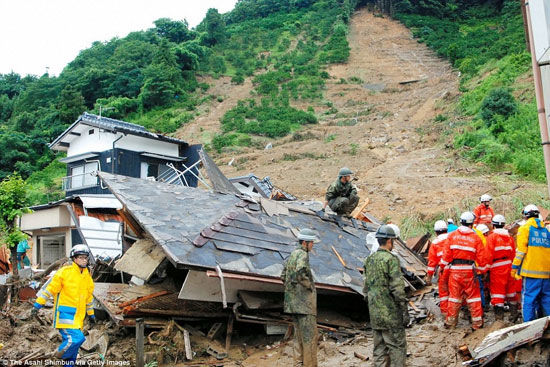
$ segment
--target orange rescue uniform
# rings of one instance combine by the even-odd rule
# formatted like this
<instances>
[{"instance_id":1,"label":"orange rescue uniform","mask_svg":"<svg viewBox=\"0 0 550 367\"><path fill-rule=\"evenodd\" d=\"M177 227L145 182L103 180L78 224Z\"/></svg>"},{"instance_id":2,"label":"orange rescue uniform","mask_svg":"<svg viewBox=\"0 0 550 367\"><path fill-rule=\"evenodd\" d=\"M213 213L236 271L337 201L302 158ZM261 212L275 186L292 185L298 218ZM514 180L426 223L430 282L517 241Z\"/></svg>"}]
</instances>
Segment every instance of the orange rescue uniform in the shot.
<instances>
[{"instance_id":1,"label":"orange rescue uniform","mask_svg":"<svg viewBox=\"0 0 550 367\"><path fill-rule=\"evenodd\" d=\"M441 260L442 264L448 267L449 277L449 296L447 310L446 325L455 327L458 321L458 314L464 297L471 315L472 324L472 328L477 329L483 327L483 312L479 284L475 276L475 271L481 272L485 272L487 258L484 254L483 245L480 238L471 228L464 226L460 226L457 230L449 234L444 252Z\"/></svg>"}]
</instances>

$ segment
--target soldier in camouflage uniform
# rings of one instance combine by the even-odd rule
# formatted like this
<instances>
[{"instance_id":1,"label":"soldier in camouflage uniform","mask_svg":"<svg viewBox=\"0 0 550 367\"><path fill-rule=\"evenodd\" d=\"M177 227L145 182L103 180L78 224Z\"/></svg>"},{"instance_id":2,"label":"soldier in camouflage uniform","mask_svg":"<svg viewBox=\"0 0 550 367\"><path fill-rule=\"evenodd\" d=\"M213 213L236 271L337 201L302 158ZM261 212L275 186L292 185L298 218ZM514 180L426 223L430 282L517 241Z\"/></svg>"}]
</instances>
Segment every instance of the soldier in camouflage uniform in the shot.
<instances>
[{"instance_id":1,"label":"soldier in camouflage uniform","mask_svg":"<svg viewBox=\"0 0 550 367\"><path fill-rule=\"evenodd\" d=\"M409 323L409 319L405 289L405 284L401 273L399 259L390 252L393 248L393 241L397 236L393 228L387 225L383 225L377 230L376 237L380 246L378 250L366 259L364 269L365 278L364 293L368 303L370 321L374 336L374 347L373 354L375 366L405 366L406 352L405 326Z\"/></svg>"},{"instance_id":2,"label":"soldier in camouflage uniform","mask_svg":"<svg viewBox=\"0 0 550 367\"><path fill-rule=\"evenodd\" d=\"M325 197L326 200L324 204L323 209L328 205L333 211L339 215L349 215L355 208L358 204L359 200L357 193L357 188L351 182L351 175L354 173L348 168L345 167L340 169L337 180L328 187Z\"/></svg>"},{"instance_id":3,"label":"soldier in camouflage uniform","mask_svg":"<svg viewBox=\"0 0 550 367\"><path fill-rule=\"evenodd\" d=\"M313 367L317 367L317 328L316 324L317 302L315 285L309 263L309 252L312 248L314 243L319 241L314 231L310 229L302 229L298 235L299 247L294 250L286 262L281 277L285 287L284 302L284 312L292 314L293 318L295 334L294 337L294 354L295 366Z\"/></svg>"}]
</instances>

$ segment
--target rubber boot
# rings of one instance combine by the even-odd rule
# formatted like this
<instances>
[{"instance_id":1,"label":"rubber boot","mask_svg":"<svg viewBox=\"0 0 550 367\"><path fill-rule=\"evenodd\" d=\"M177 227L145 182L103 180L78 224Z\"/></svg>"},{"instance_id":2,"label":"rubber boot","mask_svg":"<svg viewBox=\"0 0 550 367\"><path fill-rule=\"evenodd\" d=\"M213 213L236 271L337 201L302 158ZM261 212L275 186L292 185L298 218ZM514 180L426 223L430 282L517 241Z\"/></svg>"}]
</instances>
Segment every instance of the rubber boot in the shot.
<instances>
[{"instance_id":1,"label":"rubber boot","mask_svg":"<svg viewBox=\"0 0 550 367\"><path fill-rule=\"evenodd\" d=\"M518 306L517 304L511 304L509 307L510 313L509 317L509 321L513 323L516 323L519 317L519 313Z\"/></svg>"},{"instance_id":2,"label":"rubber boot","mask_svg":"<svg viewBox=\"0 0 550 367\"><path fill-rule=\"evenodd\" d=\"M504 308L501 306L495 306L494 308L495 320L503 320L504 316Z\"/></svg>"}]
</instances>

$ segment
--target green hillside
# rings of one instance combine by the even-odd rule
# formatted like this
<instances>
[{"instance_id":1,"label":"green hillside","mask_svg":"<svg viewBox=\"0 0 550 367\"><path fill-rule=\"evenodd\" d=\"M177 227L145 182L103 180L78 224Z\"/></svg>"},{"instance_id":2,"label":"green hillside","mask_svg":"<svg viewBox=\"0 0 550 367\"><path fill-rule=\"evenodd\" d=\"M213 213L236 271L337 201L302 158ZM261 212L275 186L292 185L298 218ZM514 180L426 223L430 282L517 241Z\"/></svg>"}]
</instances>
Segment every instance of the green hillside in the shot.
<instances>
[{"instance_id":1,"label":"green hillside","mask_svg":"<svg viewBox=\"0 0 550 367\"><path fill-rule=\"evenodd\" d=\"M402 6L409 1L401 1L402 11L395 16L413 31L414 36L436 51L442 57L446 57L461 74L461 96L452 116L440 116L440 123L446 125L448 133L456 134L454 145L457 152L475 162L482 162L493 171L509 171L525 178L541 181L545 180L545 174L533 82L531 78L531 58L526 49L522 15L519 1L508 0L488 2L477 6L474 1L448 2L446 6L425 8Z\"/></svg>"},{"instance_id":2,"label":"green hillside","mask_svg":"<svg viewBox=\"0 0 550 367\"><path fill-rule=\"evenodd\" d=\"M0 179L17 170L32 187L32 202L52 201L60 196L60 177L66 174L63 166L46 146L84 111L98 113L101 105L102 115L141 124L154 131L169 134L198 116L198 107L212 99L224 98L209 93L209 85L197 81L198 76L230 76L234 84L243 83L246 77L252 77L254 88L249 98L241 101L221 118L222 133L213 137L207 148L221 151L227 147L253 145L260 137L279 138L318 120L311 107L301 111L292 106L317 105L323 100L325 80L330 77L325 69L328 64L347 61L350 49L346 38L350 16L356 7L369 5L370 0L240 0L233 11L223 15L211 8L197 29L190 29L185 22L159 18L153 28L106 42L96 42L77 56L58 77L40 76L0 75ZM461 96L458 104L436 119L438 126L443 127L458 153L474 162L482 162L492 170L505 170L532 180L544 180L544 172L532 82L529 77L531 57L525 51L521 12L517 1L445 0L388 0L394 17L410 28L415 36L453 64L461 73Z\"/></svg>"}]
</instances>

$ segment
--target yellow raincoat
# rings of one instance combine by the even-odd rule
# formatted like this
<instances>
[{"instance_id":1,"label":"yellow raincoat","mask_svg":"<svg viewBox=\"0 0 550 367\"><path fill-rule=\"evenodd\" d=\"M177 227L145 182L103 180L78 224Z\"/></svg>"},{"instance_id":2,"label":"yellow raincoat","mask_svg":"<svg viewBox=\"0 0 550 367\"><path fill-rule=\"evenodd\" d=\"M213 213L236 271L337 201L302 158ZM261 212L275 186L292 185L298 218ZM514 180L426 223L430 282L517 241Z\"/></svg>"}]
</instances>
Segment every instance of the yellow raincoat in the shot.
<instances>
[{"instance_id":1,"label":"yellow raincoat","mask_svg":"<svg viewBox=\"0 0 550 367\"><path fill-rule=\"evenodd\" d=\"M530 238L531 227L539 228L543 228L544 224L534 218L529 218L525 224L519 228L517 236L517 242L516 255L513 261L512 268L516 270L520 276L534 278L550 278L550 238L548 238L549 231L537 231L536 236L534 232L530 243Z\"/></svg>"},{"instance_id":2,"label":"yellow raincoat","mask_svg":"<svg viewBox=\"0 0 550 367\"><path fill-rule=\"evenodd\" d=\"M84 318L87 313L90 316L94 314L92 305L93 297L94 284L87 268L81 270L77 264L73 263L72 265L65 266L58 270L55 274L42 288L37 296L35 307L40 308L46 303L47 299L54 299L54 327L59 329L63 328L74 329L78 329L82 328Z\"/></svg>"}]
</instances>

